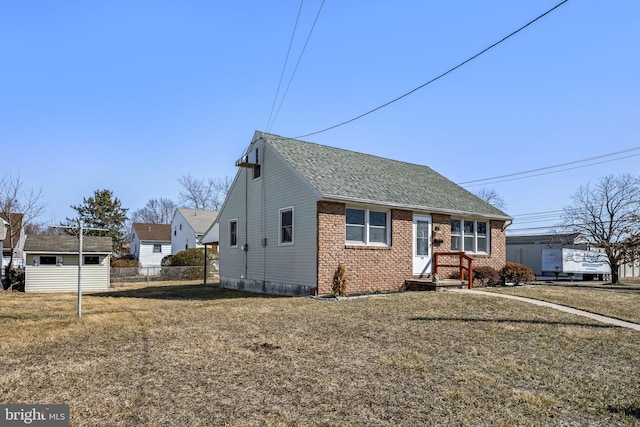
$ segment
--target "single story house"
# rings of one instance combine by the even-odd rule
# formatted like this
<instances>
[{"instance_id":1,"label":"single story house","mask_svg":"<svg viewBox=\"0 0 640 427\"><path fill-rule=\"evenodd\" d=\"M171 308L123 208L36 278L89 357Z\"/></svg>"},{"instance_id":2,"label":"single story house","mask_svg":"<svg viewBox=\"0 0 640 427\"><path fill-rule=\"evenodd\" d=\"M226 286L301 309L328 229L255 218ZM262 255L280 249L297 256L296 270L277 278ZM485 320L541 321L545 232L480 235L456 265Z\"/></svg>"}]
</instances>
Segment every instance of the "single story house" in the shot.
<instances>
[{"instance_id":1,"label":"single story house","mask_svg":"<svg viewBox=\"0 0 640 427\"><path fill-rule=\"evenodd\" d=\"M3 250L4 240L6 237L9 224L2 218L0 218L0 259L4 258L3 257ZM4 269L0 269L3 271L0 271L0 275L4 275ZM1 261L0 263L0 267L3 267L3 263Z\"/></svg>"},{"instance_id":2,"label":"single story house","mask_svg":"<svg viewBox=\"0 0 640 427\"><path fill-rule=\"evenodd\" d=\"M400 290L409 278L430 276L434 271L434 253L466 254L472 258L474 266L503 267L506 261L505 229L512 220L510 216L444 177L428 167L302 141L257 131L244 156L235 164L240 167L217 219L219 226L219 266L221 286L228 288L287 295L331 294L334 275L341 264L345 269L350 293Z\"/></svg>"},{"instance_id":3,"label":"single story house","mask_svg":"<svg viewBox=\"0 0 640 427\"><path fill-rule=\"evenodd\" d=\"M7 215L0 213L0 217L5 223L5 236L2 245L2 265L3 269L10 262L13 254L13 268L23 267L23 253L26 236L23 225L24 215L20 213L10 213Z\"/></svg>"},{"instance_id":4,"label":"single story house","mask_svg":"<svg viewBox=\"0 0 640 427\"><path fill-rule=\"evenodd\" d=\"M200 248L205 246L201 240L214 223L218 215L217 211L200 210L184 208L177 208L171 221L171 254L174 255L180 251L192 248Z\"/></svg>"},{"instance_id":5,"label":"single story house","mask_svg":"<svg viewBox=\"0 0 640 427\"><path fill-rule=\"evenodd\" d=\"M171 226L170 224L132 223L132 227L131 236L130 253L135 259L139 260L141 267L148 270L142 273L155 274L159 274L162 258L171 254Z\"/></svg>"},{"instance_id":6,"label":"single story house","mask_svg":"<svg viewBox=\"0 0 640 427\"><path fill-rule=\"evenodd\" d=\"M65 235L44 235L42 236L28 236L25 243L26 264L25 269L25 292L68 292L77 291L78 287L79 253L79 240L77 236ZM109 288L110 280L110 258L112 251L112 239L108 237L84 236L82 248L82 291L104 291Z\"/></svg>"}]
</instances>

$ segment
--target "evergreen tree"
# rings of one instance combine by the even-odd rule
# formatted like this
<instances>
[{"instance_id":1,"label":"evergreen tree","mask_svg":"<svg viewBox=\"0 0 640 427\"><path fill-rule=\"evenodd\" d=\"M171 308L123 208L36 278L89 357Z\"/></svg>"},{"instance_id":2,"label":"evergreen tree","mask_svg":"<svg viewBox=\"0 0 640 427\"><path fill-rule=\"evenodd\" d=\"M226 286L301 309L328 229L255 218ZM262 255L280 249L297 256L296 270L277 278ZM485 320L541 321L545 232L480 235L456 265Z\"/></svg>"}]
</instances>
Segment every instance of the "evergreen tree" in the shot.
<instances>
[{"instance_id":1,"label":"evergreen tree","mask_svg":"<svg viewBox=\"0 0 640 427\"><path fill-rule=\"evenodd\" d=\"M91 230L87 230L84 235L101 236L108 236L112 238L114 251L118 255L121 251L125 233L125 226L127 219L127 209L122 207L119 199L113 195L112 191L108 190L95 190L93 196L88 198L84 198L82 205L74 205L70 206L79 213L77 218L66 218L67 225L79 225L80 220L86 228L103 228L107 231Z\"/></svg>"}]
</instances>

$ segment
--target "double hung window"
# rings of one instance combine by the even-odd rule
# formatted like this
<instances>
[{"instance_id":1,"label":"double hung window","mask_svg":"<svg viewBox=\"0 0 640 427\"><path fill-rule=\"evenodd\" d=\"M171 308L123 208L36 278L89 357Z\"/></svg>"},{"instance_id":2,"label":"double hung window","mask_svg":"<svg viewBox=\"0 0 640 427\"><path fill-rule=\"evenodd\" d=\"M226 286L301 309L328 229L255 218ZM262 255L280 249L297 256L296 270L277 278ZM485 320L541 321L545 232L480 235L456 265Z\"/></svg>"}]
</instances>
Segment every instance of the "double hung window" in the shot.
<instances>
[{"instance_id":1,"label":"double hung window","mask_svg":"<svg viewBox=\"0 0 640 427\"><path fill-rule=\"evenodd\" d=\"M237 247L238 231L238 223L236 219L234 219L229 221L229 247Z\"/></svg>"},{"instance_id":2,"label":"double hung window","mask_svg":"<svg viewBox=\"0 0 640 427\"><path fill-rule=\"evenodd\" d=\"M464 219L451 219L451 250L456 251L476 253L489 253L488 223L485 221L479 221Z\"/></svg>"},{"instance_id":3,"label":"double hung window","mask_svg":"<svg viewBox=\"0 0 640 427\"><path fill-rule=\"evenodd\" d=\"M280 209L279 224L279 245L292 245L294 242L294 231L293 218L294 212L293 207L286 208Z\"/></svg>"},{"instance_id":4,"label":"double hung window","mask_svg":"<svg viewBox=\"0 0 640 427\"><path fill-rule=\"evenodd\" d=\"M388 212L365 209L346 208L346 242L351 244L380 245L388 245L389 241Z\"/></svg>"}]
</instances>

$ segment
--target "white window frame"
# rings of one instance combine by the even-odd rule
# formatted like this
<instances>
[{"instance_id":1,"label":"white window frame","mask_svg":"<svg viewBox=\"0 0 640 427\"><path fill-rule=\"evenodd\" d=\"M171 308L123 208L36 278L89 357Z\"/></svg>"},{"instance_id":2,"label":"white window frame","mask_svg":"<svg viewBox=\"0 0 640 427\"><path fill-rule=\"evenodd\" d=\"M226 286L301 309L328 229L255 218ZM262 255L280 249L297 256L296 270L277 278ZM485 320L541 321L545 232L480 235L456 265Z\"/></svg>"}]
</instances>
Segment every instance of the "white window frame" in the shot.
<instances>
[{"instance_id":1,"label":"white window frame","mask_svg":"<svg viewBox=\"0 0 640 427\"><path fill-rule=\"evenodd\" d=\"M152 253L162 253L162 244L154 244L156 243L152 244ZM157 251L156 249L157 247Z\"/></svg>"},{"instance_id":2,"label":"white window frame","mask_svg":"<svg viewBox=\"0 0 640 427\"><path fill-rule=\"evenodd\" d=\"M294 245L295 237L295 215L293 206L283 208L279 209L278 222L278 246L290 246ZM282 236L283 238L283 233L282 214L289 211L291 212L291 242L283 241Z\"/></svg>"},{"instance_id":3,"label":"white window frame","mask_svg":"<svg viewBox=\"0 0 640 427\"><path fill-rule=\"evenodd\" d=\"M386 247L390 246L391 236L391 218L389 210L382 210L373 208L369 208L352 206L347 206L345 210L345 241L347 245L381 246ZM364 211L364 222L363 241L359 241L347 240L346 233L346 227L351 226L356 226L356 224L351 225L347 223L347 210L357 210ZM370 212L385 213L385 242L370 242L370 232L371 228L381 228L378 226L374 226L370 224Z\"/></svg>"},{"instance_id":4,"label":"white window frame","mask_svg":"<svg viewBox=\"0 0 640 427\"><path fill-rule=\"evenodd\" d=\"M479 254L490 254L490 220L483 220L468 218L457 218L451 218L451 222L456 221L460 221L460 232L454 232L452 227L451 230L451 242L456 237L460 239L460 249L453 249L453 245L451 244L451 251ZM464 221L473 222L473 233L465 233L464 228ZM486 232L483 236L478 234L478 223L482 223L486 224ZM485 244L486 250L477 250L478 246L478 239L485 239ZM472 237L472 248L467 248L465 245L465 237Z\"/></svg>"},{"instance_id":5,"label":"white window frame","mask_svg":"<svg viewBox=\"0 0 640 427\"><path fill-rule=\"evenodd\" d=\"M228 221L228 239L229 237L228 246L231 248L237 248L238 246L238 220L237 218L233 218ZM232 244L231 233L231 224L235 222L235 236L236 240L235 244L236 245Z\"/></svg>"}]
</instances>

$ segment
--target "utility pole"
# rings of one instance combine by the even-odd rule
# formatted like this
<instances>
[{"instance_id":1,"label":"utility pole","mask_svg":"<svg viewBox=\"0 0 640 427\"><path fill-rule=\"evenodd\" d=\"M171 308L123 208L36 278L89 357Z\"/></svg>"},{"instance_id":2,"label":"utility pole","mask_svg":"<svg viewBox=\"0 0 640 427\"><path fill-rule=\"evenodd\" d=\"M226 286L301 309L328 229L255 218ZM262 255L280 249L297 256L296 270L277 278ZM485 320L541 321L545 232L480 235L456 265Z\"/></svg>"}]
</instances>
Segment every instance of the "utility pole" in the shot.
<instances>
[{"instance_id":1,"label":"utility pole","mask_svg":"<svg viewBox=\"0 0 640 427\"><path fill-rule=\"evenodd\" d=\"M82 275L83 253L83 235L85 230L108 231L108 229L102 228L97 228L89 227L85 228L82 220L79 220L79 226L53 226L56 228L62 228L67 229L78 230L79 243L78 252L78 279L77 312L77 317L81 317L82 313Z\"/></svg>"}]
</instances>

